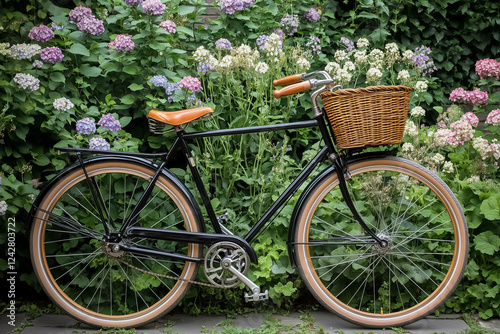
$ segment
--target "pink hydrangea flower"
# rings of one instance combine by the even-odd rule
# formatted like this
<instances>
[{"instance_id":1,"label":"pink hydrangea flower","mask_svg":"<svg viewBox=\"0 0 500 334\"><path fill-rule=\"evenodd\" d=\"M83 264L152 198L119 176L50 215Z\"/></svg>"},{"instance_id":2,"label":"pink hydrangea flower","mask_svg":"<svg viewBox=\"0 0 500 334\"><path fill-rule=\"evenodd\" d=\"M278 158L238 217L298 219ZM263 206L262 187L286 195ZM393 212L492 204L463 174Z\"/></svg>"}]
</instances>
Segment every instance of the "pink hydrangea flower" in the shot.
<instances>
[{"instance_id":1,"label":"pink hydrangea flower","mask_svg":"<svg viewBox=\"0 0 500 334\"><path fill-rule=\"evenodd\" d=\"M304 12L304 17L308 20L312 22L315 22L319 20L320 19L320 15L315 8L311 8L310 9Z\"/></svg>"},{"instance_id":2,"label":"pink hydrangea flower","mask_svg":"<svg viewBox=\"0 0 500 334\"><path fill-rule=\"evenodd\" d=\"M169 20L165 20L160 23L159 26L169 33L175 33L176 31L176 25L173 21Z\"/></svg>"},{"instance_id":3,"label":"pink hydrangea flower","mask_svg":"<svg viewBox=\"0 0 500 334\"><path fill-rule=\"evenodd\" d=\"M29 33L28 36L30 39L35 40L41 43L47 42L54 37L54 33L51 28L48 27L42 24L41 26L35 27L32 28Z\"/></svg>"},{"instance_id":4,"label":"pink hydrangea flower","mask_svg":"<svg viewBox=\"0 0 500 334\"><path fill-rule=\"evenodd\" d=\"M458 142L461 144L472 139L473 138L474 130L469 122L460 120L459 121L453 122L450 126L453 131L453 135L454 139L448 141L453 141L453 143Z\"/></svg>"},{"instance_id":5,"label":"pink hydrangea flower","mask_svg":"<svg viewBox=\"0 0 500 334\"><path fill-rule=\"evenodd\" d=\"M476 62L475 67L476 74L482 79L489 77L495 78L496 80L500 80L500 63L493 59L486 58L488 59L483 59Z\"/></svg>"},{"instance_id":6,"label":"pink hydrangea flower","mask_svg":"<svg viewBox=\"0 0 500 334\"><path fill-rule=\"evenodd\" d=\"M109 43L108 46L110 50L123 51L131 51L135 48L135 44L132 40L132 36L127 34L120 34L116 36L115 40Z\"/></svg>"},{"instance_id":7,"label":"pink hydrangea flower","mask_svg":"<svg viewBox=\"0 0 500 334\"><path fill-rule=\"evenodd\" d=\"M194 93L200 90L201 90L201 83L199 79L189 76L185 76L179 83L179 87L181 88L185 88L193 92Z\"/></svg>"},{"instance_id":8,"label":"pink hydrangea flower","mask_svg":"<svg viewBox=\"0 0 500 334\"><path fill-rule=\"evenodd\" d=\"M446 128L439 128L434 135L434 142L437 146L442 147L446 146L450 143L449 142L448 138L454 138L454 135L450 129Z\"/></svg>"},{"instance_id":9,"label":"pink hydrangea flower","mask_svg":"<svg viewBox=\"0 0 500 334\"><path fill-rule=\"evenodd\" d=\"M460 121L466 122L470 124L471 126L475 127L479 124L479 120L477 116L473 113L472 112L468 112L460 118Z\"/></svg>"},{"instance_id":10,"label":"pink hydrangea flower","mask_svg":"<svg viewBox=\"0 0 500 334\"><path fill-rule=\"evenodd\" d=\"M481 91L477 88L472 91L467 92L467 100L473 104L473 105L477 104L481 104L484 105L488 104L488 93L486 92Z\"/></svg>"},{"instance_id":11,"label":"pink hydrangea flower","mask_svg":"<svg viewBox=\"0 0 500 334\"><path fill-rule=\"evenodd\" d=\"M61 62L63 58L63 54L61 50L57 47L49 47L41 50L41 55L40 53L41 59L45 62L49 62L53 64L57 62Z\"/></svg>"},{"instance_id":12,"label":"pink hydrangea flower","mask_svg":"<svg viewBox=\"0 0 500 334\"><path fill-rule=\"evenodd\" d=\"M70 11L69 16L69 20L74 22L77 23L81 21L84 17L91 17L92 15L92 10L89 8L83 6L79 6Z\"/></svg>"},{"instance_id":13,"label":"pink hydrangea flower","mask_svg":"<svg viewBox=\"0 0 500 334\"><path fill-rule=\"evenodd\" d=\"M457 102L466 102L467 100L467 91L460 87L461 88L454 89L451 93L449 99L450 101Z\"/></svg>"},{"instance_id":14,"label":"pink hydrangea flower","mask_svg":"<svg viewBox=\"0 0 500 334\"><path fill-rule=\"evenodd\" d=\"M500 109L497 109L493 110L489 113L485 122L487 124L491 124L495 126L496 126L500 125Z\"/></svg>"},{"instance_id":15,"label":"pink hydrangea flower","mask_svg":"<svg viewBox=\"0 0 500 334\"><path fill-rule=\"evenodd\" d=\"M151 15L162 15L166 9L166 5L165 5L159 0L146 0L141 3L143 9L146 14Z\"/></svg>"}]
</instances>

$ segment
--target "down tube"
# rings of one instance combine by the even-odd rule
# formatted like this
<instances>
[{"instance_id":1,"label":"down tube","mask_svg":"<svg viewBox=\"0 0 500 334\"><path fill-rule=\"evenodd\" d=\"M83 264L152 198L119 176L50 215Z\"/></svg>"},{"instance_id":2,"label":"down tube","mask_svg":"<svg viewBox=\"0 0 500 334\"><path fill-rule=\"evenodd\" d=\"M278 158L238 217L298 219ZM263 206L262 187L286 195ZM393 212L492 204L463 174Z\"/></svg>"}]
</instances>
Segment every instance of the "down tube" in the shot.
<instances>
[{"instance_id":1,"label":"down tube","mask_svg":"<svg viewBox=\"0 0 500 334\"><path fill-rule=\"evenodd\" d=\"M318 153L308 164L302 171L287 188L282 194L265 213L248 233L244 238L250 244L260 231L262 228L277 211L298 189L302 185L319 163L321 163L325 158L329 149L326 145Z\"/></svg>"}]
</instances>

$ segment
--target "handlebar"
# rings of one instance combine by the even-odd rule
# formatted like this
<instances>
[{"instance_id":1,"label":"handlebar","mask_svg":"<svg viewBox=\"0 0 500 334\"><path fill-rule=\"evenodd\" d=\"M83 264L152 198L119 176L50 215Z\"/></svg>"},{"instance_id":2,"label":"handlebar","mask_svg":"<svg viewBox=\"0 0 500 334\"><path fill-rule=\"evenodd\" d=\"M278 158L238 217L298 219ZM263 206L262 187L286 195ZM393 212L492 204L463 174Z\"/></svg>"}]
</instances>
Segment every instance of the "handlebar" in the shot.
<instances>
[{"instance_id":1,"label":"handlebar","mask_svg":"<svg viewBox=\"0 0 500 334\"><path fill-rule=\"evenodd\" d=\"M304 81L306 82L302 82L290 85L279 90L275 90L274 93L275 98L281 98L279 97L295 94L301 92L302 92L311 88L311 81Z\"/></svg>"},{"instance_id":2,"label":"handlebar","mask_svg":"<svg viewBox=\"0 0 500 334\"><path fill-rule=\"evenodd\" d=\"M280 79L274 80L273 83L274 86L278 86L287 85L299 82L304 80L303 75L305 75L305 73L301 73L303 74L297 74L284 77Z\"/></svg>"}]
</instances>

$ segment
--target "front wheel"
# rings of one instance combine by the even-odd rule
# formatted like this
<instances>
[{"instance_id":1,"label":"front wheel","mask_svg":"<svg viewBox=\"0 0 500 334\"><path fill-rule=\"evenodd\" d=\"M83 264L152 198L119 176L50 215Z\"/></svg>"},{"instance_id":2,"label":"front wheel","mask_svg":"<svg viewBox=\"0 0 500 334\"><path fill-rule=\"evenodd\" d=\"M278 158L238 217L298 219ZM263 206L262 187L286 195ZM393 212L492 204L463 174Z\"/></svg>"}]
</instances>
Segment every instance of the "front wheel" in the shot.
<instances>
[{"instance_id":1,"label":"front wheel","mask_svg":"<svg viewBox=\"0 0 500 334\"><path fill-rule=\"evenodd\" d=\"M158 249L197 258L201 257L201 246L196 244L137 238L123 238L116 249L116 243L112 243L104 226L106 224L110 232L116 234L131 212L154 175L156 170L142 163L111 159L86 163L87 178L81 167L61 176L40 201L33 218L30 247L33 267L41 285L49 297L60 307L72 316L83 322L96 326L123 327L136 327L154 320L175 307L189 289L189 280L194 280L199 266L193 262L163 257L133 253L119 249L119 245ZM182 190L166 175L160 175L144 207L134 220L133 226L196 232L202 232L195 210Z\"/></svg>"},{"instance_id":2,"label":"front wheel","mask_svg":"<svg viewBox=\"0 0 500 334\"><path fill-rule=\"evenodd\" d=\"M373 241L352 216L342 197L335 172L326 175L310 192L299 213L295 231L294 250L299 270L310 291L322 305L349 321L371 327L388 327L401 326L420 319L440 306L456 288L466 267L468 250L468 233L464 215L458 202L446 184L430 171L415 163L401 158L390 157L371 159L353 163L349 167L352 178L346 181L353 201L359 213L376 235L388 243L384 248Z\"/></svg>"}]
</instances>

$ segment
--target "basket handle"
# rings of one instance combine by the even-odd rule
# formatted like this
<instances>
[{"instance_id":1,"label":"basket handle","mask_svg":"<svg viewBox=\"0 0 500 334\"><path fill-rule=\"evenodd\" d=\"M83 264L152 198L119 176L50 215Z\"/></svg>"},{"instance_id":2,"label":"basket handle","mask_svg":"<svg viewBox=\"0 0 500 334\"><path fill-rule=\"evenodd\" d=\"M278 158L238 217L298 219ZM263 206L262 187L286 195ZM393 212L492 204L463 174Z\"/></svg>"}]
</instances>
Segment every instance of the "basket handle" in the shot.
<instances>
[{"instance_id":1,"label":"basket handle","mask_svg":"<svg viewBox=\"0 0 500 334\"><path fill-rule=\"evenodd\" d=\"M281 98L279 97L295 94L301 92L302 92L311 88L311 82L309 81L304 81L306 82L302 82L291 85L283 88L279 90L275 90L274 93L275 98Z\"/></svg>"},{"instance_id":2,"label":"basket handle","mask_svg":"<svg viewBox=\"0 0 500 334\"><path fill-rule=\"evenodd\" d=\"M288 85L291 84L299 82L303 80L303 75L306 73L301 73L303 74L299 74L291 75L287 76L273 81L273 85L276 86Z\"/></svg>"}]
</instances>

